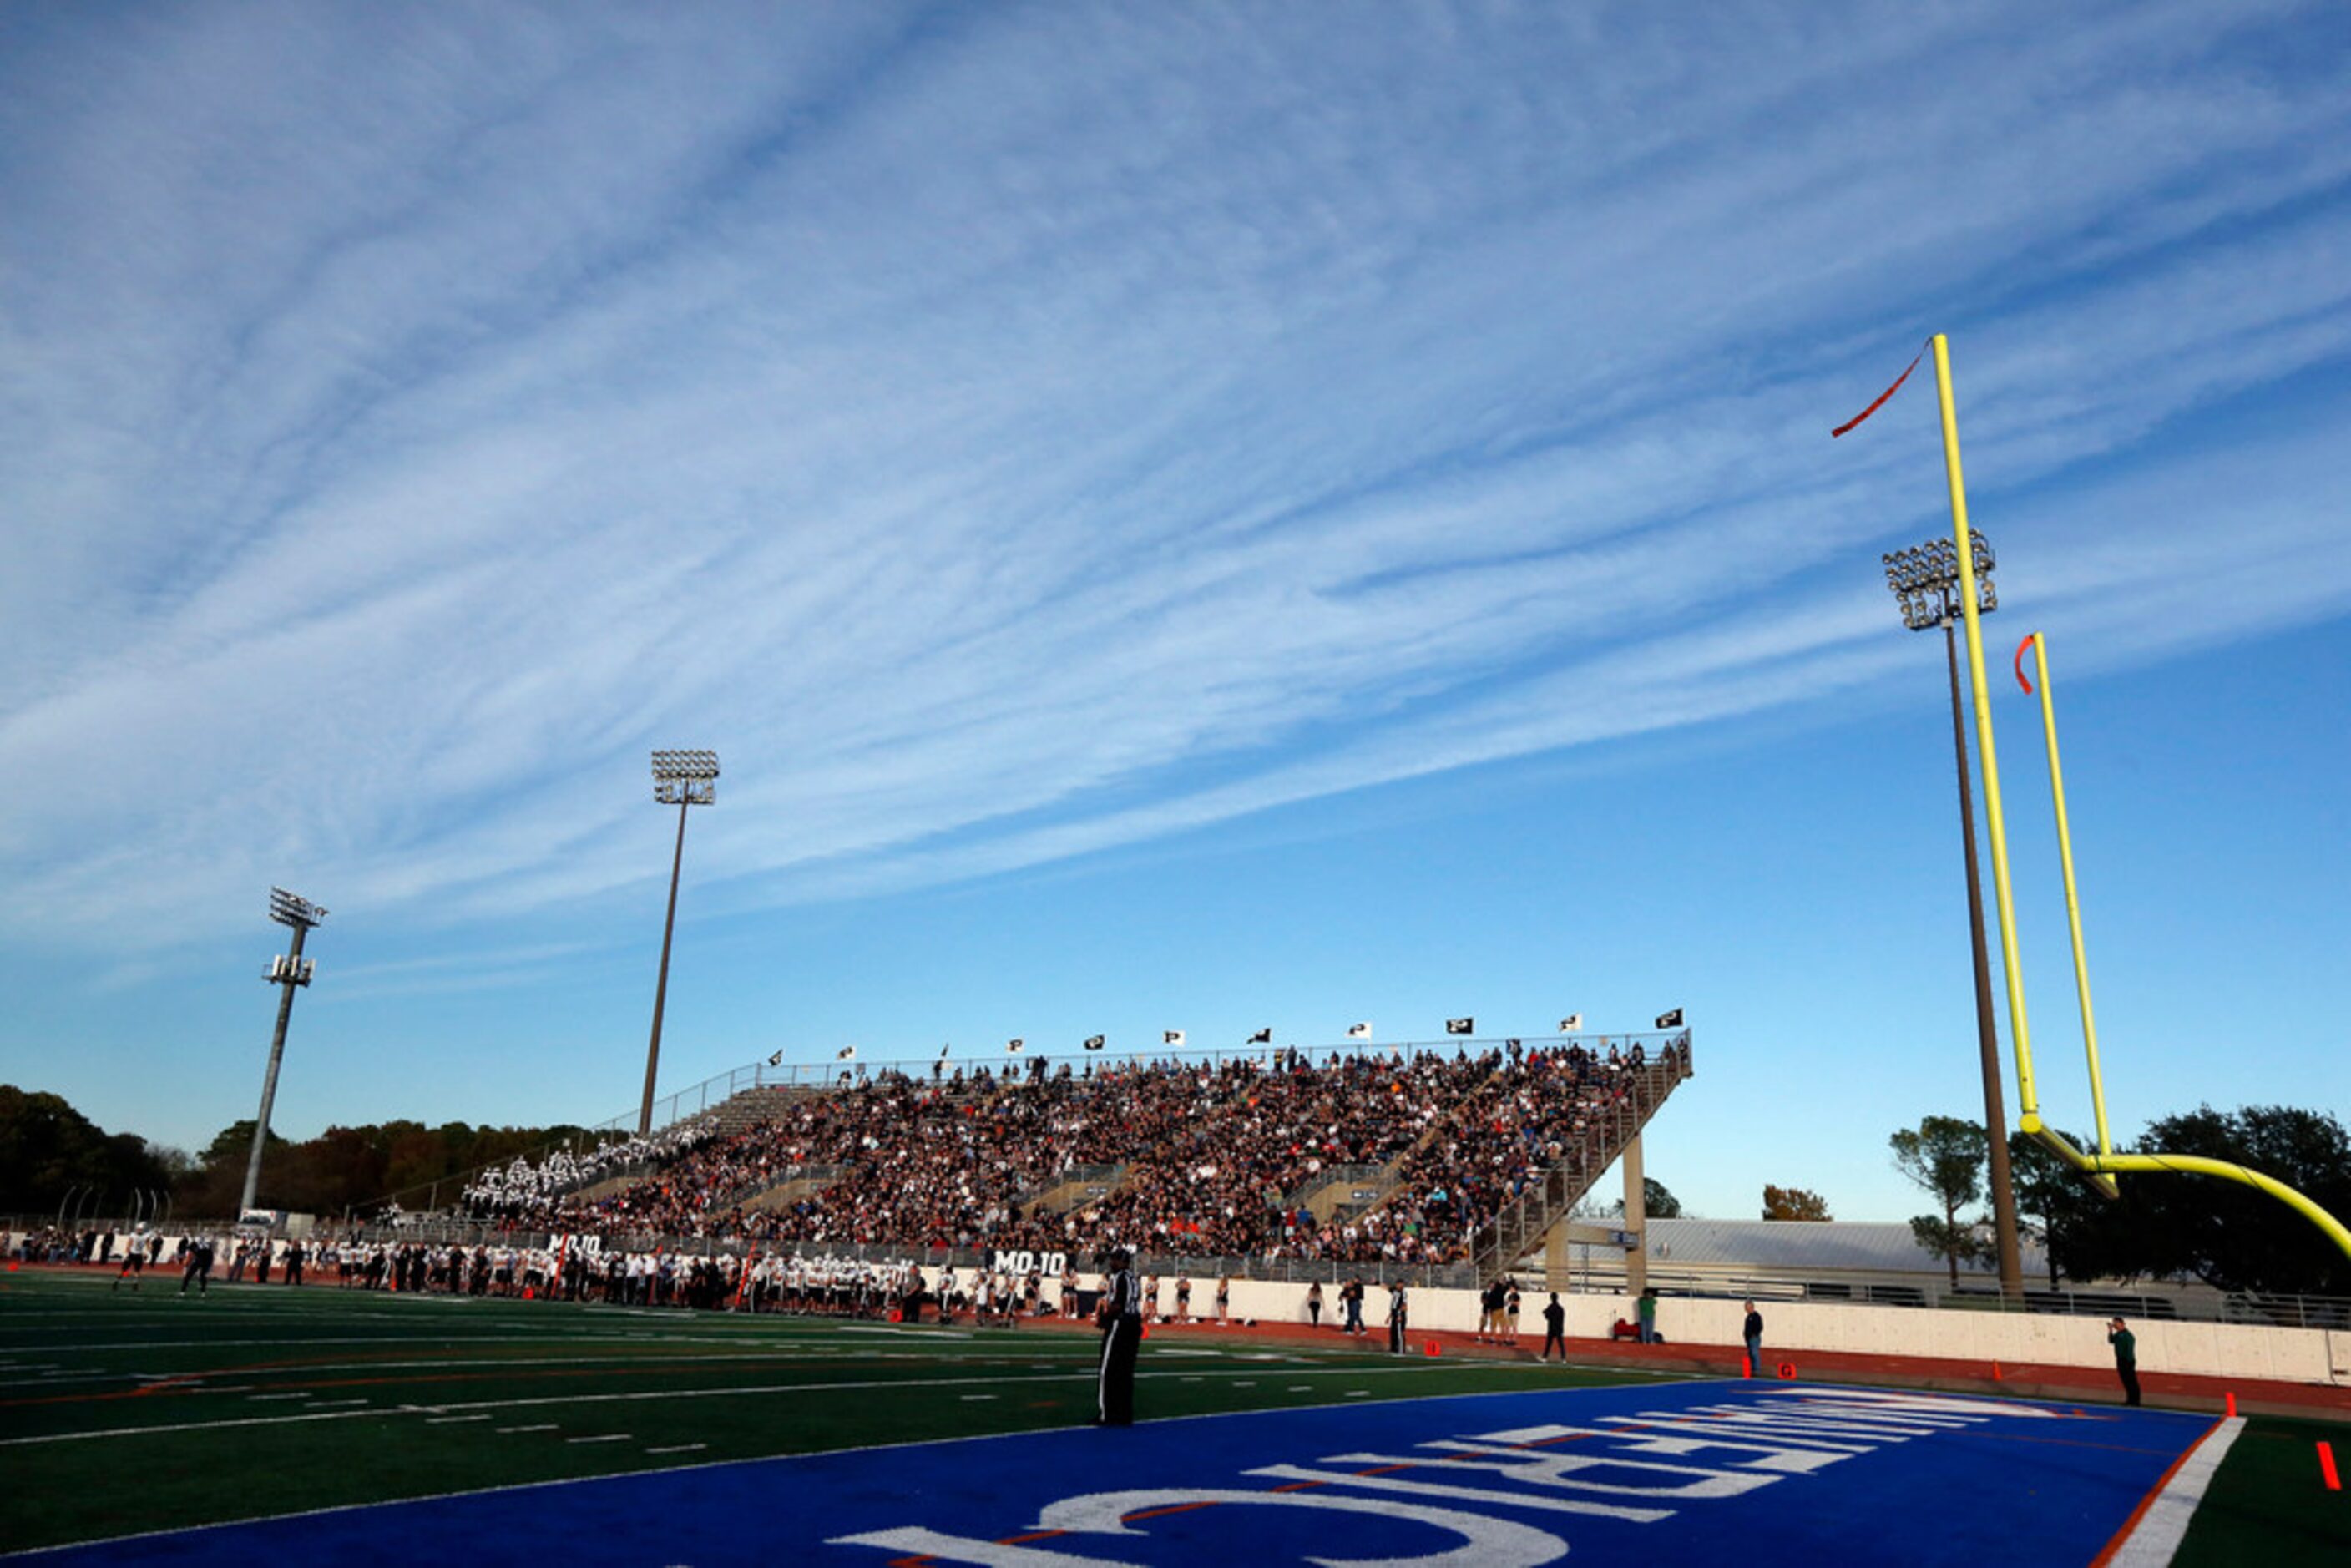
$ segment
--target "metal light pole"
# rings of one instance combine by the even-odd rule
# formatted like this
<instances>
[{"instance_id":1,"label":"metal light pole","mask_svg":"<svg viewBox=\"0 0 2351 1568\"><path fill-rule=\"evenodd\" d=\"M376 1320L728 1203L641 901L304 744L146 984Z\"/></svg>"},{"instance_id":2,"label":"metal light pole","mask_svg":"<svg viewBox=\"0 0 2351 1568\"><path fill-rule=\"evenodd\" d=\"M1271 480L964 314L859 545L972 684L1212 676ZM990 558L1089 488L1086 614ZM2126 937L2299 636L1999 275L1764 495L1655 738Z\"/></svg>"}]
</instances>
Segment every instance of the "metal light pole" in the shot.
<instances>
[{"instance_id":1,"label":"metal light pole","mask_svg":"<svg viewBox=\"0 0 2351 1568\"><path fill-rule=\"evenodd\" d=\"M296 988L310 984L316 964L302 956L307 932L325 920L328 911L294 894L273 887L270 894L269 918L292 929L290 952L273 960L264 978L282 988L252 1146L239 1207L241 1214L256 1206L259 1179L279 1070Z\"/></svg>"},{"instance_id":2,"label":"metal light pole","mask_svg":"<svg viewBox=\"0 0 2351 1568\"><path fill-rule=\"evenodd\" d=\"M720 771L715 750L654 750L651 756L656 803L679 806L679 818L640 1116L639 1136L650 1134L678 887L687 807L715 803L715 782Z\"/></svg>"},{"instance_id":3,"label":"metal light pole","mask_svg":"<svg viewBox=\"0 0 2351 1568\"><path fill-rule=\"evenodd\" d=\"M2023 1287L2014 1195L2008 1151L2004 1105L1973 815L1972 795L1954 630L1959 612L1957 550L1952 539L1938 538L1925 544L1882 556L1888 586L1899 599L1904 623L1913 631L1939 627L1945 632L1950 685L1956 761L1988 1142L1998 1270L2003 1298L2021 1301ZM1993 550L1980 532L1969 530L1980 611L1996 610Z\"/></svg>"}]
</instances>

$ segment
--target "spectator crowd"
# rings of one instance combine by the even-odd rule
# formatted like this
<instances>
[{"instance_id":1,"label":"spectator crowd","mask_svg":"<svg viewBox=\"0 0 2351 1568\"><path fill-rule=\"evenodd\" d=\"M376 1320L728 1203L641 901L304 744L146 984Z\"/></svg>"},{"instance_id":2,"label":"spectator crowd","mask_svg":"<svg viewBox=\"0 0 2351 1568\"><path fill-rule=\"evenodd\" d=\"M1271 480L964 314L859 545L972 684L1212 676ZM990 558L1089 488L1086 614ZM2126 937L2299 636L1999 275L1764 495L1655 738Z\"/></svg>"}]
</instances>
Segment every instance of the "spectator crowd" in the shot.
<instances>
[{"instance_id":1,"label":"spectator crowd","mask_svg":"<svg viewBox=\"0 0 2351 1568\"><path fill-rule=\"evenodd\" d=\"M1073 1074L1070 1068L917 1078L893 1070L792 1099L747 1131L721 1133L714 1120L580 1156L512 1166L467 1193L474 1212L604 1239L691 1238L763 1250L858 1243L926 1249L987 1247L1085 1254L1117 1244L1144 1253L1443 1264L1469 1259L1478 1233L1546 1171L1570 1158L1605 1161L1636 1085L1653 1067L1676 1074L1687 1065L1686 1035L1660 1048L1503 1047L1479 1052L1333 1055L1320 1063L1294 1052L1213 1063L1162 1060ZM602 1174L651 1159L656 1166L636 1181L587 1191ZM1120 1167L1098 1192L1079 1176L1101 1167Z\"/></svg>"}]
</instances>

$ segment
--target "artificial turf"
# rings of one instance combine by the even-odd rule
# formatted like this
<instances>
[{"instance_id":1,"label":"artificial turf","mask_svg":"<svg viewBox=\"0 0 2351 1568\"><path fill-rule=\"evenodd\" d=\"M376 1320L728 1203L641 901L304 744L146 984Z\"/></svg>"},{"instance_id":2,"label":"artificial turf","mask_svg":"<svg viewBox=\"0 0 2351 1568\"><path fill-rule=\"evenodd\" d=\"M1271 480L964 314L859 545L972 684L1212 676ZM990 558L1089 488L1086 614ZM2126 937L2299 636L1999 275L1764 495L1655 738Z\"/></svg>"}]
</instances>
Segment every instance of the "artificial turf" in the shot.
<instances>
[{"instance_id":1,"label":"artificial turf","mask_svg":"<svg viewBox=\"0 0 2351 1568\"><path fill-rule=\"evenodd\" d=\"M943 1329L804 1318L248 1286L182 1298L161 1278L137 1294L110 1292L103 1279L18 1272L0 1285L0 1455L12 1499L0 1511L0 1550L13 1551L301 1511L715 1461L1080 1425L1093 1414L1095 1342L1092 1334L1048 1329ZM1138 1401L1144 1417L1289 1407L1347 1400L1625 1381L1625 1373L1383 1355L1333 1337L1329 1348L1259 1344L1237 1332L1228 1343L1158 1336L1144 1349Z\"/></svg>"},{"instance_id":2,"label":"artificial turf","mask_svg":"<svg viewBox=\"0 0 2351 1568\"><path fill-rule=\"evenodd\" d=\"M2220 1467L2174 1559L2175 1568L2236 1568L2242 1564L2351 1564L2351 1493L2325 1488L2316 1445L2330 1443L2340 1468L2351 1460L2351 1424L2258 1416L2249 1422Z\"/></svg>"},{"instance_id":3,"label":"artificial turf","mask_svg":"<svg viewBox=\"0 0 2351 1568\"><path fill-rule=\"evenodd\" d=\"M918 1327L828 1320L245 1286L181 1299L168 1277L115 1294L99 1271L76 1277L31 1270L0 1275L0 1471L10 1482L0 1512L0 1551L18 1551L307 1511L731 1460L1071 1427L1092 1414L1094 1338L1084 1332ZM1400 1398L1660 1380L1655 1372L1370 1354L1360 1342L1259 1341L1241 1332L1153 1336L1144 1350L1138 1403L1144 1419ZM2351 1425L2254 1417L2216 1475L2178 1560L2183 1563L2351 1563L2351 1506L2319 1486L2314 1443L2327 1439L2351 1467Z\"/></svg>"}]
</instances>

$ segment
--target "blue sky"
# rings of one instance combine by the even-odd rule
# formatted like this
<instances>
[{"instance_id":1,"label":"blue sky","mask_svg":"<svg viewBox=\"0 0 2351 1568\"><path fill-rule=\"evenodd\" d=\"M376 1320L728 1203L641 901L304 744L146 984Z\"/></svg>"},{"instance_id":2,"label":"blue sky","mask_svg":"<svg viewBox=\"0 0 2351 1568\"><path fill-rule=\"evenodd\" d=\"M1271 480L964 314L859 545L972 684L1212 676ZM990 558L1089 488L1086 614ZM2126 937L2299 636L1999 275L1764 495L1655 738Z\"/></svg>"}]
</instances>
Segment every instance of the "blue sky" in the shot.
<instances>
[{"instance_id":1,"label":"blue sky","mask_svg":"<svg viewBox=\"0 0 2351 1568\"><path fill-rule=\"evenodd\" d=\"M193 1146L253 1109L270 1022L271 883L328 904L276 1109L283 1133L383 1118L601 1121L636 1102L674 822L648 799L649 747L715 747L726 772L691 829L664 1054L665 1091L782 1050L798 1061L1158 1039L1433 1038L1449 1015L1533 1037L1572 1010L1611 1030L1686 1006L1701 1071L1653 1132L1648 1166L1701 1213L1749 1215L1765 1181L1817 1188L1845 1218L1911 1214L1884 1139L1925 1113L1980 1112L1940 648L1899 628L1877 556L1948 527L1931 382L1830 442L1937 329L1951 335L1972 504L2002 563L1992 661L2036 627L2051 644L2112 1104L2121 1130L2201 1102L2346 1103L2346 709L2351 709L2351 20L2331 5L1803 5L947 6L17 7L0 15L0 1079L62 1092L103 1125ZM2052 1116L2088 1122L2035 706L2003 685L1998 712L2036 1037Z\"/></svg>"}]
</instances>

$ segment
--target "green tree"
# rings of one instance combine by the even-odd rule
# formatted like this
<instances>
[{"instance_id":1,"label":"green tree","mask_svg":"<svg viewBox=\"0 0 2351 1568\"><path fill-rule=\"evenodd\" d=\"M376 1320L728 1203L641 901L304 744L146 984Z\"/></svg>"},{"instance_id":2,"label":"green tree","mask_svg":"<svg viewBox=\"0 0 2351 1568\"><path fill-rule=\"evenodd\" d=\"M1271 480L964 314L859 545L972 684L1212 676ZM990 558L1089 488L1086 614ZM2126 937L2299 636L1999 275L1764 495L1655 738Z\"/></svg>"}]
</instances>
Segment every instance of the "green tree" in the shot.
<instances>
[{"instance_id":1,"label":"green tree","mask_svg":"<svg viewBox=\"0 0 2351 1568\"><path fill-rule=\"evenodd\" d=\"M1682 1204L1660 1181L1644 1176L1643 1186L1645 1216L1649 1218L1677 1218L1683 1216ZM1621 1218L1625 1212L1624 1200L1620 1197L1613 1202L1604 1212L1609 1217Z\"/></svg>"},{"instance_id":2,"label":"green tree","mask_svg":"<svg viewBox=\"0 0 2351 1568\"><path fill-rule=\"evenodd\" d=\"M1825 1199L1819 1195L1807 1189L1778 1186L1767 1183L1762 1190L1763 1205L1761 1218L1768 1221L1827 1221L1833 1218Z\"/></svg>"},{"instance_id":3,"label":"green tree","mask_svg":"<svg viewBox=\"0 0 2351 1568\"><path fill-rule=\"evenodd\" d=\"M2022 1227L2043 1246L2050 1288L2058 1288L2062 1275L2077 1281L2137 1276L2146 1271L2131 1260L2146 1249L2127 1243L2112 1204L2085 1176L2035 1139L2020 1134L2010 1138L2012 1184ZM2086 1146L2086 1141L2062 1131L2060 1134L2077 1148Z\"/></svg>"},{"instance_id":4,"label":"green tree","mask_svg":"<svg viewBox=\"0 0 2351 1568\"><path fill-rule=\"evenodd\" d=\"M1960 1211L1983 1198L1983 1172L1990 1146L1982 1125L1960 1118L1928 1116L1916 1128L1893 1133L1889 1140L1896 1169L1936 1200L1942 1215L1917 1217L1910 1221L1914 1235L1928 1253L1948 1261L1952 1285L1957 1286L1959 1262L1982 1257L1985 1246L1971 1224L1961 1222Z\"/></svg>"},{"instance_id":5,"label":"green tree","mask_svg":"<svg viewBox=\"0 0 2351 1568\"><path fill-rule=\"evenodd\" d=\"M109 1135L58 1095L0 1084L0 1212L53 1213L75 1188L90 1189L102 1208L118 1215L128 1210L133 1192L162 1192L171 1186L170 1175L152 1155L143 1140L130 1133Z\"/></svg>"}]
</instances>

